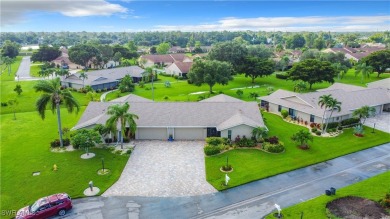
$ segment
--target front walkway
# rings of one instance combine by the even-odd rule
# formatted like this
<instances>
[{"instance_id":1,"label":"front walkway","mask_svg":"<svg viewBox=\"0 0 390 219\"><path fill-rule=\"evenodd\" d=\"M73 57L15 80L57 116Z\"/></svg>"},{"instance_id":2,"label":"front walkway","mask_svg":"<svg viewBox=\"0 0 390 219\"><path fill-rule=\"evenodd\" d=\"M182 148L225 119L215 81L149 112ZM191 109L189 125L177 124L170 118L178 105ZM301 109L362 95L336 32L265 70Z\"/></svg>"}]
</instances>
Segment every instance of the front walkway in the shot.
<instances>
[{"instance_id":1,"label":"front walkway","mask_svg":"<svg viewBox=\"0 0 390 219\"><path fill-rule=\"evenodd\" d=\"M172 142L160 141L135 141L136 146L131 156L118 181L103 194L103 196L135 196L158 197L169 197L190 196L207 194L217 192L205 179L205 164L203 151L204 141L176 141Z\"/></svg>"},{"instance_id":2,"label":"front walkway","mask_svg":"<svg viewBox=\"0 0 390 219\"><path fill-rule=\"evenodd\" d=\"M390 113L388 112L382 112L382 114L378 115L377 115L374 117L366 119L365 125L373 128L375 124L375 129L377 129L385 132L390 133Z\"/></svg>"}]
</instances>

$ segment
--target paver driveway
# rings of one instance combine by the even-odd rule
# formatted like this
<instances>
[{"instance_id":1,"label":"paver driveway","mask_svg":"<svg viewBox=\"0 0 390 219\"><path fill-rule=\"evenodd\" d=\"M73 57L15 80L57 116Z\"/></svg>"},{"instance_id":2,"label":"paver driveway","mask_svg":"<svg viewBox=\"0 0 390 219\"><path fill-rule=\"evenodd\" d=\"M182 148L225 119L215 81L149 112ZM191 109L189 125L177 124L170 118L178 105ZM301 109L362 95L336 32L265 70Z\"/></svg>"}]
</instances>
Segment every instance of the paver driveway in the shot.
<instances>
[{"instance_id":1,"label":"paver driveway","mask_svg":"<svg viewBox=\"0 0 390 219\"><path fill-rule=\"evenodd\" d=\"M367 118L365 125L370 127L374 127L375 124L375 129L378 129L385 132L390 133L390 113L388 112L382 112L382 114L378 115L374 116L376 117Z\"/></svg>"},{"instance_id":2,"label":"paver driveway","mask_svg":"<svg viewBox=\"0 0 390 219\"><path fill-rule=\"evenodd\" d=\"M172 142L158 141L135 141L136 146L131 156L118 181L103 194L103 196L137 196L160 197L170 197L189 196L207 194L217 192L205 179L205 165L203 151L204 141L176 141Z\"/></svg>"}]
</instances>

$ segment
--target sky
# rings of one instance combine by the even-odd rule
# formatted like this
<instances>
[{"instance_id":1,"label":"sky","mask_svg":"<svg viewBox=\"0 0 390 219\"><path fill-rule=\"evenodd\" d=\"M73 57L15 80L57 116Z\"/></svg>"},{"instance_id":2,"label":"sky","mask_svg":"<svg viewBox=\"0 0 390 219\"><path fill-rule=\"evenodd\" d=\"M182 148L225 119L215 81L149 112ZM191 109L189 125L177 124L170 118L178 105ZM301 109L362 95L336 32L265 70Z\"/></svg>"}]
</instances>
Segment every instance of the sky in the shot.
<instances>
[{"instance_id":1,"label":"sky","mask_svg":"<svg viewBox=\"0 0 390 219\"><path fill-rule=\"evenodd\" d=\"M304 31L329 31L333 32L382 31L390 30L390 0L376 1L354 1L350 0L344 1L312 0L300 1L296 0L282 1L272 1L254 0L250 1L232 0L165 1L159 0L152 1L138 0L45 0L0 0L1 32L26 32L30 31L41 32L53 32L66 31L77 32L81 31L94 32L127 32L150 31L243 31L247 30L258 31L285 31L289 32Z\"/></svg>"}]
</instances>

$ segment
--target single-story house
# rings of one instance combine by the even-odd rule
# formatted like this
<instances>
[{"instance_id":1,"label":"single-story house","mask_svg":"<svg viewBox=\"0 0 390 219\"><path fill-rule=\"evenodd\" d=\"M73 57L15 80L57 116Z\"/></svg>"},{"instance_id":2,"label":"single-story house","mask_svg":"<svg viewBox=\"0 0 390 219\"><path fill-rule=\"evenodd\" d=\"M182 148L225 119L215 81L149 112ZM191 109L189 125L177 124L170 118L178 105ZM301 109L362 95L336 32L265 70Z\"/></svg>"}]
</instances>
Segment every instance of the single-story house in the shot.
<instances>
[{"instance_id":1,"label":"single-story house","mask_svg":"<svg viewBox=\"0 0 390 219\"><path fill-rule=\"evenodd\" d=\"M153 67L155 65L163 66L167 66L177 61L184 62L192 62L192 60L184 54L179 54L174 54L154 55L142 55L139 59L139 63L145 68L149 67Z\"/></svg>"},{"instance_id":2,"label":"single-story house","mask_svg":"<svg viewBox=\"0 0 390 219\"><path fill-rule=\"evenodd\" d=\"M363 58L369 55L374 52L382 50L383 50L387 49L383 47L372 47L364 46L366 47L356 48L347 47L337 48L329 48L324 50L323 52L330 52L335 53L340 52L344 54L347 59L351 59L355 61L358 61Z\"/></svg>"},{"instance_id":3,"label":"single-story house","mask_svg":"<svg viewBox=\"0 0 390 219\"><path fill-rule=\"evenodd\" d=\"M368 83L367 82L367 87L370 88L376 88L380 87L385 88L390 91L390 78L386 78L386 79L379 80L374 82Z\"/></svg>"},{"instance_id":4,"label":"single-story house","mask_svg":"<svg viewBox=\"0 0 390 219\"><path fill-rule=\"evenodd\" d=\"M183 48L179 46L175 46L171 47L168 51L168 53L183 53L185 52L185 48Z\"/></svg>"},{"instance_id":5,"label":"single-story house","mask_svg":"<svg viewBox=\"0 0 390 219\"><path fill-rule=\"evenodd\" d=\"M73 74L69 76L61 78L61 85L63 86L70 87L78 89L82 88L87 85L91 86L93 90L103 89L107 89L116 87L119 83L121 79L127 75L130 75L132 78L134 83L141 81L144 75L145 70L137 66L131 66L127 67L115 68L93 71L87 72L87 79L80 78L80 73Z\"/></svg>"},{"instance_id":6,"label":"single-story house","mask_svg":"<svg viewBox=\"0 0 390 219\"><path fill-rule=\"evenodd\" d=\"M165 140L171 137L177 140L202 140L208 137L218 136L233 139L239 135L240 137L245 136L250 137L253 129L260 126L265 127L258 106L257 102L245 102L231 97L227 98L219 96L200 102L156 102L140 97L131 94L125 97L119 98L110 102L90 102L82 116L76 125L73 129L92 128L98 124L104 124L109 117L106 113L108 107L114 104L122 104L127 102L131 105L129 111L140 118L136 120L137 126L137 130L135 134L135 139L144 140L154 139L161 140Z\"/></svg>"},{"instance_id":7,"label":"single-story house","mask_svg":"<svg viewBox=\"0 0 390 219\"><path fill-rule=\"evenodd\" d=\"M377 115L390 109L390 92L386 89L382 87L372 88L367 88L339 83L336 83L328 88L308 93L302 94L284 90L278 90L268 96L260 97L261 102L261 106L270 112L279 113L284 109L288 111L290 116L301 119L308 122L321 123L323 117L324 109L319 106L318 103L320 96L325 95L332 95L332 97L337 99L341 104L341 110L339 113L336 109L329 120L329 122L338 122L352 117L353 111L365 105L375 107ZM326 120L330 114L330 110L327 110L325 117Z\"/></svg>"},{"instance_id":8,"label":"single-story house","mask_svg":"<svg viewBox=\"0 0 390 219\"><path fill-rule=\"evenodd\" d=\"M70 69L75 69L80 68L82 67L70 61L67 49L63 47L63 48L60 49L61 53L62 54L51 62L54 63L57 67L57 65L63 68Z\"/></svg>"},{"instance_id":9,"label":"single-story house","mask_svg":"<svg viewBox=\"0 0 390 219\"><path fill-rule=\"evenodd\" d=\"M189 72L192 65L192 62L182 62L176 61L164 69L167 74L180 76L182 77L186 77L187 73Z\"/></svg>"}]
</instances>

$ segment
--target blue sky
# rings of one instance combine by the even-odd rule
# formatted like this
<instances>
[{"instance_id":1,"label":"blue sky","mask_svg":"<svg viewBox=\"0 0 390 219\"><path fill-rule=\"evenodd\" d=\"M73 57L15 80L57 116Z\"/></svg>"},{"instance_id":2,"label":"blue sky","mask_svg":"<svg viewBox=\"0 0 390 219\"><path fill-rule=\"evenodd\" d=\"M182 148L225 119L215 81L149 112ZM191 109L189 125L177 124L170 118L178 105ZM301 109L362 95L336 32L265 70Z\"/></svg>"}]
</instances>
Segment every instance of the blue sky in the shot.
<instances>
[{"instance_id":1,"label":"blue sky","mask_svg":"<svg viewBox=\"0 0 390 219\"><path fill-rule=\"evenodd\" d=\"M10 32L41 31L49 32L54 31L83 31L104 32L163 31L177 30L186 31L219 31L226 30L230 31L241 30L266 31L377 31L390 30L390 1L298 1L294 0L286 1L226 1L222 0L212 1L203 0L199 1L146 1L118 0L114 1L102 0L85 0L81 1L75 0L1 0L1 32Z\"/></svg>"}]
</instances>

